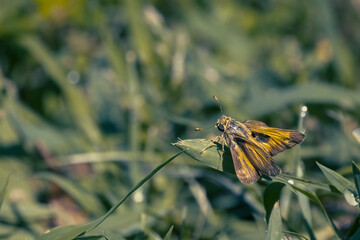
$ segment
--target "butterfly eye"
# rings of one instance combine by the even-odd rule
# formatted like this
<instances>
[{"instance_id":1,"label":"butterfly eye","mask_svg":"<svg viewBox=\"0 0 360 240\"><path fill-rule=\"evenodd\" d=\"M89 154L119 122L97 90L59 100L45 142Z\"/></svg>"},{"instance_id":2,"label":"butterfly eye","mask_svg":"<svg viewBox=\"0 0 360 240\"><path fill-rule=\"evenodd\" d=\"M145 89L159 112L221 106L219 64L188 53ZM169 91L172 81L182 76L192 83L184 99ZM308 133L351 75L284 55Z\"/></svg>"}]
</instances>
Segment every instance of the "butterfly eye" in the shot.
<instances>
[{"instance_id":1,"label":"butterfly eye","mask_svg":"<svg viewBox=\"0 0 360 240\"><path fill-rule=\"evenodd\" d=\"M217 127L219 131L223 132L224 130L224 126L221 124L217 124Z\"/></svg>"}]
</instances>

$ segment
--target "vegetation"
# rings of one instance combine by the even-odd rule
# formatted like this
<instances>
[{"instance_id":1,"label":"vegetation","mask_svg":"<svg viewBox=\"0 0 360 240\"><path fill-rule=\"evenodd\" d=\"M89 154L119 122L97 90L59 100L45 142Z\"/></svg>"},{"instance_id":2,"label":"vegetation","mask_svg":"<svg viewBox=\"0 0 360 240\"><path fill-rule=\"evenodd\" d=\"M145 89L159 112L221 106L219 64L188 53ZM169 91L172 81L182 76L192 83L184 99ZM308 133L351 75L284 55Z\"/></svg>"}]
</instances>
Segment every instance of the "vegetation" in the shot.
<instances>
[{"instance_id":1,"label":"vegetation","mask_svg":"<svg viewBox=\"0 0 360 240\"><path fill-rule=\"evenodd\" d=\"M360 175L358 163L360 158L359 130L360 108L359 80L360 48L359 22L360 4L356 1L312 1L172 0L126 0L122 1L76 0L2 0L0 12L0 239L326 239L360 239L359 207ZM210 148L199 154L220 132L213 127L221 113L218 104L212 99L215 94L219 99L224 113L238 120L255 119L274 127L305 130L306 138L302 145L274 157L284 172L275 178L263 177L255 184L241 184L233 173L231 158L226 152L222 163L217 148ZM194 132L195 126L206 130Z\"/></svg>"}]
</instances>

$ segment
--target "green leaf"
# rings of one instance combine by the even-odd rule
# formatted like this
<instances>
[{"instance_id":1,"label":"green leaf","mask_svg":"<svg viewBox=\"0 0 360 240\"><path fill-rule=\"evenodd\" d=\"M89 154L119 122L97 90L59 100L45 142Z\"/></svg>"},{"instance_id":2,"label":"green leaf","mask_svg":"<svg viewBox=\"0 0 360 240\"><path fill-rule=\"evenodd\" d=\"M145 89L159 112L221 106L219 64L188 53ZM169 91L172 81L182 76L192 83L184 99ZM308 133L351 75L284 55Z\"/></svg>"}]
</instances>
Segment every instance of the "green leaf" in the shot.
<instances>
[{"instance_id":1,"label":"green leaf","mask_svg":"<svg viewBox=\"0 0 360 240\"><path fill-rule=\"evenodd\" d=\"M335 225L332 220L327 213L323 205L318 197L314 191L305 187L306 186L299 185L297 186L291 182L287 182L286 184L289 188L290 190L296 194L297 194L301 193L320 206L320 208L326 219L332 228L338 240L339 239L343 239L342 235Z\"/></svg>"},{"instance_id":2,"label":"green leaf","mask_svg":"<svg viewBox=\"0 0 360 240\"><path fill-rule=\"evenodd\" d=\"M282 222L280 209L279 204L280 203L276 202L271 212L266 238L266 240L277 240L282 239Z\"/></svg>"},{"instance_id":3,"label":"green leaf","mask_svg":"<svg viewBox=\"0 0 360 240\"><path fill-rule=\"evenodd\" d=\"M94 223L92 222L89 223L84 225L75 226L77 225L63 226L57 227L53 229L47 233L44 234L39 237L39 240L68 240L73 239L84 234L87 230Z\"/></svg>"},{"instance_id":4,"label":"green leaf","mask_svg":"<svg viewBox=\"0 0 360 240\"><path fill-rule=\"evenodd\" d=\"M342 193L347 201L350 205L354 205L355 202L356 204L355 197L354 197L357 193L357 189L356 189L354 184L341 175L334 171L324 166L319 163L317 163L323 173L328 180L338 191Z\"/></svg>"},{"instance_id":5,"label":"green leaf","mask_svg":"<svg viewBox=\"0 0 360 240\"><path fill-rule=\"evenodd\" d=\"M266 212L266 221L269 222L270 215L272 211L274 204L279 200L281 191L282 189L285 185L284 183L276 182L275 182L267 186L267 187L264 192L264 205Z\"/></svg>"},{"instance_id":6,"label":"green leaf","mask_svg":"<svg viewBox=\"0 0 360 240\"><path fill-rule=\"evenodd\" d=\"M312 191L322 190L327 191L332 191L331 187L327 184L320 183L306 180L297 178L297 177L287 174L283 173L277 176L272 178L273 181L284 183L288 185L300 187L301 188L305 188Z\"/></svg>"},{"instance_id":7,"label":"green leaf","mask_svg":"<svg viewBox=\"0 0 360 240\"><path fill-rule=\"evenodd\" d=\"M172 225L168 231L164 238L164 240L170 240L171 238L171 237L173 230L174 226Z\"/></svg>"},{"instance_id":8,"label":"green leaf","mask_svg":"<svg viewBox=\"0 0 360 240\"><path fill-rule=\"evenodd\" d=\"M298 194L298 199L301 211L304 218L310 228L309 230L311 231L312 221L312 217L310 205L309 198L302 194L300 194L299 196Z\"/></svg>"},{"instance_id":9,"label":"green leaf","mask_svg":"<svg viewBox=\"0 0 360 240\"><path fill-rule=\"evenodd\" d=\"M225 152L222 161L220 158L220 154L222 146L218 144L214 143L210 140L202 139L191 139L189 140L181 140L173 145L183 150L187 154L196 160L218 170L235 174L233 166L232 159L227 147L225 147ZM332 220L328 215L324 207L314 191L321 190L332 191L329 185L325 184L308 181L301 179L299 179L293 176L285 174L279 174L278 176L271 178L273 181L285 184L289 187L290 190L297 194L301 193L319 205L325 217L334 231L338 239L341 239L341 234L338 230L334 224Z\"/></svg>"},{"instance_id":10,"label":"green leaf","mask_svg":"<svg viewBox=\"0 0 360 240\"><path fill-rule=\"evenodd\" d=\"M221 160L222 147L223 146L219 144L207 139L189 139L187 140L181 140L173 144L180 149L185 151L186 154L198 161L220 171L228 172L235 174L235 172L231 155L229 148L225 146L223 157Z\"/></svg>"},{"instance_id":11,"label":"green leaf","mask_svg":"<svg viewBox=\"0 0 360 240\"><path fill-rule=\"evenodd\" d=\"M47 233L40 236L39 240L69 240L84 234L90 231L100 225L104 221L112 214L116 211L117 208L121 206L124 201L126 200L138 189L154 175L161 169L168 164L174 159L178 156L184 152L181 151L163 163L158 166L153 170L145 177L140 181L134 187L131 191L127 193L127 195L111 208L107 213L93 221L83 225L71 226L65 226L56 228Z\"/></svg>"}]
</instances>

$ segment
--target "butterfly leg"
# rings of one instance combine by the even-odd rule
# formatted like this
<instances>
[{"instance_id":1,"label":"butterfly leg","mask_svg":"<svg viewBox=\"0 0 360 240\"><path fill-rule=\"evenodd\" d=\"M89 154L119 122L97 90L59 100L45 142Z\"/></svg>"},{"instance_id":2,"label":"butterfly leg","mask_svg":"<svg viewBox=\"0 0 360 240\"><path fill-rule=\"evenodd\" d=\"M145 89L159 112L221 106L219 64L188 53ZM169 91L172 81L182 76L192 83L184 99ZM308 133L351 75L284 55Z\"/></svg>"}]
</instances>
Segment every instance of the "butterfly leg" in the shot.
<instances>
[{"instance_id":1,"label":"butterfly leg","mask_svg":"<svg viewBox=\"0 0 360 240\"><path fill-rule=\"evenodd\" d=\"M223 137L221 136L217 136L213 139L212 139L210 144L209 144L204 148L203 149L200 153L201 154L202 154L208 149L211 147L215 146L216 143L219 143L223 145L221 142L223 142ZM224 150L224 145L223 148Z\"/></svg>"},{"instance_id":2,"label":"butterfly leg","mask_svg":"<svg viewBox=\"0 0 360 240\"><path fill-rule=\"evenodd\" d=\"M225 150L225 140L223 137L219 140L221 141L222 149L220 156L220 160L219 165L223 162L223 157Z\"/></svg>"},{"instance_id":3,"label":"butterfly leg","mask_svg":"<svg viewBox=\"0 0 360 240\"><path fill-rule=\"evenodd\" d=\"M205 151L213 146L214 146L214 141L211 142L211 143L206 146L206 147L201 150L200 154L202 155Z\"/></svg>"},{"instance_id":4,"label":"butterfly leg","mask_svg":"<svg viewBox=\"0 0 360 240\"><path fill-rule=\"evenodd\" d=\"M221 150L219 162L217 168L218 169L220 169L220 166L223 161L223 157L225 150L225 139L223 135L222 136L218 136L212 141L217 143L220 144L221 144L222 148Z\"/></svg>"}]
</instances>

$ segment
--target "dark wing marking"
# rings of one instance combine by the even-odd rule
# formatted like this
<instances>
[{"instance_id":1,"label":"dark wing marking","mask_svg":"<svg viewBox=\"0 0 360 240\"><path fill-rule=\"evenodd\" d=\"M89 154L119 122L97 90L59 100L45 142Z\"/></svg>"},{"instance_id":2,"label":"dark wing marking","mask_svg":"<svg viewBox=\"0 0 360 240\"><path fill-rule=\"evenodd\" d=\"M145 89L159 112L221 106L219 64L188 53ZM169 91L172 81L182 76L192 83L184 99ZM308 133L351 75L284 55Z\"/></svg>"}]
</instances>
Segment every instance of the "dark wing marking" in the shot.
<instances>
[{"instance_id":1,"label":"dark wing marking","mask_svg":"<svg viewBox=\"0 0 360 240\"><path fill-rule=\"evenodd\" d=\"M258 146L270 153L271 157L287 149L291 148L300 143L304 140L305 136L304 134L298 131L275 128L269 127L265 124L261 125L259 121L247 121L243 122L248 129L252 131L252 136Z\"/></svg>"},{"instance_id":2,"label":"dark wing marking","mask_svg":"<svg viewBox=\"0 0 360 240\"><path fill-rule=\"evenodd\" d=\"M230 145L230 149L233 161L236 174L238 178L241 182L247 183L251 183L256 181L259 179L260 175L242 149L239 144L232 140L231 139Z\"/></svg>"},{"instance_id":3,"label":"dark wing marking","mask_svg":"<svg viewBox=\"0 0 360 240\"><path fill-rule=\"evenodd\" d=\"M250 142L237 138L234 139L236 143L244 153L246 157L251 163L255 168L257 171L265 174L269 176L274 176L278 175L281 171L280 167L274 162L269 153L264 150L256 145Z\"/></svg>"}]
</instances>

